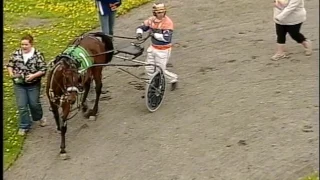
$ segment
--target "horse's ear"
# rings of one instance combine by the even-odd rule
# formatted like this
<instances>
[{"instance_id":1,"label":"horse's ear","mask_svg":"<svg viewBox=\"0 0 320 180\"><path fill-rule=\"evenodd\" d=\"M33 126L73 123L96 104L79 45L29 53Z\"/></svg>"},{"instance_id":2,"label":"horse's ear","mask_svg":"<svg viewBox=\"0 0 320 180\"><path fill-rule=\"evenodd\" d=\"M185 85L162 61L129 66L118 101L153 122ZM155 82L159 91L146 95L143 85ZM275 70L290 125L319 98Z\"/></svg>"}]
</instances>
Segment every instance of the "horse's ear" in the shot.
<instances>
[{"instance_id":1,"label":"horse's ear","mask_svg":"<svg viewBox=\"0 0 320 180\"><path fill-rule=\"evenodd\" d=\"M54 60L55 65L60 59L61 55L57 55Z\"/></svg>"}]
</instances>

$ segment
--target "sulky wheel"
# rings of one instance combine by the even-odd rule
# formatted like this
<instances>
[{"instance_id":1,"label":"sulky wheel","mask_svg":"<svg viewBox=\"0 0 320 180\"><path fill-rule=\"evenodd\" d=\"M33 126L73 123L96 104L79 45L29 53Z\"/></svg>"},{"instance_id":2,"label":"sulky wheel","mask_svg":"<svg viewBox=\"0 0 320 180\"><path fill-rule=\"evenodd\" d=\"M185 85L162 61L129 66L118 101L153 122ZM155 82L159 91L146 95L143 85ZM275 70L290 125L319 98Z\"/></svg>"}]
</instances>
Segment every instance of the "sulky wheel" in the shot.
<instances>
[{"instance_id":1,"label":"sulky wheel","mask_svg":"<svg viewBox=\"0 0 320 180\"><path fill-rule=\"evenodd\" d=\"M151 78L147 84L146 91L145 100L146 98L146 105L149 111L151 112L155 112L161 105L164 98L166 87L165 77L163 71L159 70L161 71L156 71L156 72Z\"/></svg>"}]
</instances>

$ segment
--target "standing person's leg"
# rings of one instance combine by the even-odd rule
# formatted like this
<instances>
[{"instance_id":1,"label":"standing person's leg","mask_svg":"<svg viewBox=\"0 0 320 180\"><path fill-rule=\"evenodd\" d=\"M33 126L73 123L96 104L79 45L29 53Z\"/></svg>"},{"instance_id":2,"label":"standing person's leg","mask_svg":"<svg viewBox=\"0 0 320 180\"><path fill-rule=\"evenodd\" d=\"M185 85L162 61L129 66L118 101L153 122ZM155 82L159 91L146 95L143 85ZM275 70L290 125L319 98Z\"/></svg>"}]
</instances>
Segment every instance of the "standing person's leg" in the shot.
<instances>
[{"instance_id":1,"label":"standing person's leg","mask_svg":"<svg viewBox=\"0 0 320 180\"><path fill-rule=\"evenodd\" d=\"M40 121L40 126L44 127L46 124L46 120L47 119L43 118L43 111L42 106L40 100L41 85L40 83L34 86L28 87L28 92L27 90L28 96L29 106L31 114L33 121Z\"/></svg>"},{"instance_id":2,"label":"standing person's leg","mask_svg":"<svg viewBox=\"0 0 320 180\"><path fill-rule=\"evenodd\" d=\"M286 58L287 57L285 53L285 45L286 39L287 29L286 25L281 25L276 23L275 26L276 26L277 42L277 49L276 54L271 57L272 60L278 60L282 58Z\"/></svg>"},{"instance_id":3,"label":"standing person's leg","mask_svg":"<svg viewBox=\"0 0 320 180\"><path fill-rule=\"evenodd\" d=\"M30 128L32 123L30 117L28 105L28 98L27 89L24 87L20 85L14 85L14 90L16 98L16 102L18 107L19 117L19 130L18 134L21 135L25 135L25 134Z\"/></svg>"},{"instance_id":4,"label":"standing person's leg","mask_svg":"<svg viewBox=\"0 0 320 180\"><path fill-rule=\"evenodd\" d=\"M156 64L154 55L153 48L150 46L147 50L147 54L146 63L151 64ZM149 80L154 73L154 67L152 66L145 66L146 74L148 77Z\"/></svg>"},{"instance_id":5,"label":"standing person's leg","mask_svg":"<svg viewBox=\"0 0 320 180\"><path fill-rule=\"evenodd\" d=\"M104 34L108 34L108 36L110 31L109 16L107 15L101 15L99 12L99 17L102 31Z\"/></svg>"},{"instance_id":6,"label":"standing person's leg","mask_svg":"<svg viewBox=\"0 0 320 180\"><path fill-rule=\"evenodd\" d=\"M110 31L109 16L107 15L101 15L99 12L99 18L101 26L101 29L104 34L109 35ZM95 83L92 79L91 84L91 86L94 90L95 86Z\"/></svg>"},{"instance_id":7,"label":"standing person's leg","mask_svg":"<svg viewBox=\"0 0 320 180\"><path fill-rule=\"evenodd\" d=\"M110 13L109 18L109 34L113 36L114 34L114 27L116 15L116 11L114 11Z\"/></svg>"},{"instance_id":8,"label":"standing person's leg","mask_svg":"<svg viewBox=\"0 0 320 180\"><path fill-rule=\"evenodd\" d=\"M169 63L169 59L166 65L166 68L173 67L173 65L170 61ZM170 56L171 58L171 55Z\"/></svg>"},{"instance_id":9,"label":"standing person's leg","mask_svg":"<svg viewBox=\"0 0 320 180\"><path fill-rule=\"evenodd\" d=\"M170 85L171 83L171 90L175 90L177 84L178 78L177 74L174 73L169 71L166 69L167 63L171 55L171 49L166 49L168 50L156 50L156 56L155 61L157 65L159 65L164 72L166 78L169 82Z\"/></svg>"},{"instance_id":10,"label":"standing person's leg","mask_svg":"<svg viewBox=\"0 0 320 180\"><path fill-rule=\"evenodd\" d=\"M311 41L307 40L304 35L300 33L300 28L301 30L302 23L294 25L292 25L288 26L288 32L289 34L297 43L302 44L305 49L305 54L307 55L311 55L312 53L312 48Z\"/></svg>"},{"instance_id":11,"label":"standing person's leg","mask_svg":"<svg viewBox=\"0 0 320 180\"><path fill-rule=\"evenodd\" d=\"M146 63L151 64L155 64L155 59L153 51L153 49L150 45L147 50L147 52ZM145 66L145 75L150 82L150 80L151 78L154 73L154 66ZM141 96L144 97L144 95Z\"/></svg>"},{"instance_id":12,"label":"standing person's leg","mask_svg":"<svg viewBox=\"0 0 320 180\"><path fill-rule=\"evenodd\" d=\"M101 27L101 31L105 34L109 35L110 31L109 16L105 14L103 15L102 16L99 12L98 15L99 13L99 18ZM92 79L91 84L91 86L94 90L95 86L95 83Z\"/></svg>"}]
</instances>

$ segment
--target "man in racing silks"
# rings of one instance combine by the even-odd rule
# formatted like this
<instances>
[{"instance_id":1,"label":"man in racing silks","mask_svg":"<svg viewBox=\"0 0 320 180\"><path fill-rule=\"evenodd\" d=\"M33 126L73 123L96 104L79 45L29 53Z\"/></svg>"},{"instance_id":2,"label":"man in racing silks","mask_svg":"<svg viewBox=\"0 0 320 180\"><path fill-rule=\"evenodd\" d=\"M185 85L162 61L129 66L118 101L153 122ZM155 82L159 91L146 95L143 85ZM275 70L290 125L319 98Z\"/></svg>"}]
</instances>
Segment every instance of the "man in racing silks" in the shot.
<instances>
[{"instance_id":1,"label":"man in racing silks","mask_svg":"<svg viewBox=\"0 0 320 180\"><path fill-rule=\"evenodd\" d=\"M143 24L136 29L137 38L141 40L143 32L151 31L151 44L147 51L147 60L146 60L148 64L155 64L161 67L165 74L166 79L168 80L171 85L171 90L175 90L177 84L177 80L178 76L174 73L170 72L166 70L166 66L171 54L172 43L171 43L173 31L173 23L171 19L166 15L166 6L162 3L158 3L153 5L153 15L143 22ZM149 78L154 72L154 67L150 66L146 66L146 71Z\"/></svg>"}]
</instances>

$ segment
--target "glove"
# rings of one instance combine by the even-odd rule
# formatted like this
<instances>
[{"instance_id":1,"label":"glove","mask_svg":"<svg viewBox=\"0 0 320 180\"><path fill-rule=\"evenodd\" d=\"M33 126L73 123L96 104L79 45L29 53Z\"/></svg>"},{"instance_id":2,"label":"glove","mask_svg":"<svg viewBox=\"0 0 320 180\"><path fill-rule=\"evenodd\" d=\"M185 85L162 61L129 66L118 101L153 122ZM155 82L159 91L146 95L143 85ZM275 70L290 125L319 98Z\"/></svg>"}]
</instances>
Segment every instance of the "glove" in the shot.
<instances>
[{"instance_id":1,"label":"glove","mask_svg":"<svg viewBox=\"0 0 320 180\"><path fill-rule=\"evenodd\" d=\"M152 32L153 34L158 33L162 33L162 30L160 29L153 29Z\"/></svg>"},{"instance_id":2,"label":"glove","mask_svg":"<svg viewBox=\"0 0 320 180\"><path fill-rule=\"evenodd\" d=\"M154 36L154 32L152 31L150 31L149 34L152 38Z\"/></svg>"},{"instance_id":3,"label":"glove","mask_svg":"<svg viewBox=\"0 0 320 180\"><path fill-rule=\"evenodd\" d=\"M142 34L141 33L137 33L136 38L139 40L143 39L142 38Z\"/></svg>"}]
</instances>

